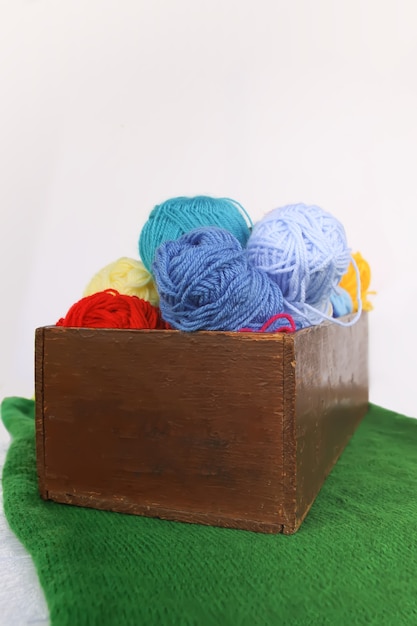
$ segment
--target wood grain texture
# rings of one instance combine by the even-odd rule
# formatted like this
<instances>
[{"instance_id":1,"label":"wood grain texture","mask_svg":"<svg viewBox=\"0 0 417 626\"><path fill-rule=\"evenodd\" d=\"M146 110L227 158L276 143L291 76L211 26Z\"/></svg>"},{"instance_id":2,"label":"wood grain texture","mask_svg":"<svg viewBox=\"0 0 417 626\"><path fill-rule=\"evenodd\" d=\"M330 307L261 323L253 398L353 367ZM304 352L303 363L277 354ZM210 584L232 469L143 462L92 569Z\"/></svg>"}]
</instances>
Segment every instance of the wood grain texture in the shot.
<instances>
[{"instance_id":1,"label":"wood grain texture","mask_svg":"<svg viewBox=\"0 0 417 626\"><path fill-rule=\"evenodd\" d=\"M36 434L35 438L36 450L36 459L38 476L39 490L42 497L46 499L48 494L45 482L45 446L44 425L45 423L43 418L44 412L43 407L44 369L44 328L37 328L35 335L35 400L36 406L35 411L36 417L35 424Z\"/></svg>"},{"instance_id":2,"label":"wood grain texture","mask_svg":"<svg viewBox=\"0 0 417 626\"><path fill-rule=\"evenodd\" d=\"M327 475L331 470L368 408L368 316L364 313L358 322L350 327L341 327L331 323L327 323L302 330L294 335L296 362L296 422L297 456L296 478L297 484L297 500L295 530L299 527L312 504Z\"/></svg>"},{"instance_id":3,"label":"wood grain texture","mask_svg":"<svg viewBox=\"0 0 417 626\"><path fill-rule=\"evenodd\" d=\"M177 519L187 521L197 520L228 526L263 527L280 530L279 505L282 499L283 345L283 337L276 335L272 340L260 335L228 333L185 334L173 331L131 331L74 329L50 327L44 329L43 362L43 383L38 383L37 390L43 398L43 420L44 454L44 477L49 499L108 508L111 502L114 509L163 517L170 513Z\"/></svg>"},{"instance_id":4,"label":"wood grain texture","mask_svg":"<svg viewBox=\"0 0 417 626\"><path fill-rule=\"evenodd\" d=\"M59 502L142 515L265 532L295 533L327 475L367 407L367 326L365 318L351 329L324 325L290 335L216 332L183 333L176 331L145 331L44 327L36 331L36 406L38 471L41 496Z\"/></svg>"}]
</instances>

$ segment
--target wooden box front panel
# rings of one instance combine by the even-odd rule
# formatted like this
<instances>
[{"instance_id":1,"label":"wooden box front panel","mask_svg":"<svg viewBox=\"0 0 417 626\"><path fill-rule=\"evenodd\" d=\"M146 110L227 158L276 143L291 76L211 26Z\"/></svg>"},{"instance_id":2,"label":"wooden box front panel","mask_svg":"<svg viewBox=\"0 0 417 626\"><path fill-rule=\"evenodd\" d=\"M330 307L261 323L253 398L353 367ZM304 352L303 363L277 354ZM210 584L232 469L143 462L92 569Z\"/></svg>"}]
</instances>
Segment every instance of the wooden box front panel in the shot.
<instances>
[{"instance_id":1,"label":"wooden box front panel","mask_svg":"<svg viewBox=\"0 0 417 626\"><path fill-rule=\"evenodd\" d=\"M73 504L187 521L273 532L281 531L286 514L284 510L283 421L285 399L284 366L285 336L235 333L207 333L189 334L172 331L143 331L44 327L36 330L37 453L40 488L42 497Z\"/></svg>"}]
</instances>

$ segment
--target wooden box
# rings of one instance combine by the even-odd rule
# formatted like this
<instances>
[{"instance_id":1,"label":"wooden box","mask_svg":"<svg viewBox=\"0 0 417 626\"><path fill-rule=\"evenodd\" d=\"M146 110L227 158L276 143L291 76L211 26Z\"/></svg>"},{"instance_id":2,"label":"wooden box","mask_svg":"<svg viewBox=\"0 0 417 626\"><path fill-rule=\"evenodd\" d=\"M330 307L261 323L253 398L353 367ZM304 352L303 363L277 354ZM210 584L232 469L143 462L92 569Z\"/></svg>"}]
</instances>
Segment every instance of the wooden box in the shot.
<instances>
[{"instance_id":1,"label":"wooden box","mask_svg":"<svg viewBox=\"0 0 417 626\"><path fill-rule=\"evenodd\" d=\"M289 334L157 331L43 327L36 330L36 437L39 484L41 497L63 503L182 521L272 533L295 533L308 512L323 483L368 407L368 341L367 314L363 314L358 323L349 328L327 323Z\"/></svg>"}]
</instances>

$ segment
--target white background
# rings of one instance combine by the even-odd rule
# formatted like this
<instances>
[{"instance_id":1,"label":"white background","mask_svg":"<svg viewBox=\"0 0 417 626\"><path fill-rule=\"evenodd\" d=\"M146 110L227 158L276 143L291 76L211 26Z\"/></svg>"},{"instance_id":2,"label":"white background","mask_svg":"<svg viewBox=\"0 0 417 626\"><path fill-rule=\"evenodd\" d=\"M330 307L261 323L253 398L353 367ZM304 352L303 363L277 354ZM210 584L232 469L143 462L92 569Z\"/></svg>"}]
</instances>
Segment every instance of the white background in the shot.
<instances>
[{"instance_id":1,"label":"white background","mask_svg":"<svg viewBox=\"0 0 417 626\"><path fill-rule=\"evenodd\" d=\"M1 282L2 290L0 395L33 395L33 336L35 327L56 322L81 295L83 289L97 269L121 256L136 257L138 235L153 205L175 195L205 194L232 197L242 203L255 221L274 207L298 201L318 204L343 221L352 251L359 250L370 263L373 273L372 285L378 293L370 320L371 402L417 417L415 385L417 327L414 320L417 301L414 215L417 208L417 4L412 0L314 0L235 0L154 0L147 2L136 0L0 0L0 132Z\"/></svg>"},{"instance_id":2,"label":"white background","mask_svg":"<svg viewBox=\"0 0 417 626\"><path fill-rule=\"evenodd\" d=\"M121 256L137 257L137 239L152 206L172 196L202 194L232 197L242 203L255 221L272 208L294 202L316 203L331 212L343 222L352 251L360 251L372 267L375 309L370 315L370 398L373 403L417 417L416 381L417 311L415 223L417 204L417 3L413 0L170 0L0 0L0 206L1 334L0 395L33 395L33 339L35 327L55 323L82 294L84 287L98 269ZM2 569L11 571L6 556L18 563L19 555L10 538ZM41 603L32 614L43 620L45 609ZM10 582L3 597L10 611ZM23 586L17 573L15 593ZM15 623L27 623L21 613Z\"/></svg>"}]
</instances>

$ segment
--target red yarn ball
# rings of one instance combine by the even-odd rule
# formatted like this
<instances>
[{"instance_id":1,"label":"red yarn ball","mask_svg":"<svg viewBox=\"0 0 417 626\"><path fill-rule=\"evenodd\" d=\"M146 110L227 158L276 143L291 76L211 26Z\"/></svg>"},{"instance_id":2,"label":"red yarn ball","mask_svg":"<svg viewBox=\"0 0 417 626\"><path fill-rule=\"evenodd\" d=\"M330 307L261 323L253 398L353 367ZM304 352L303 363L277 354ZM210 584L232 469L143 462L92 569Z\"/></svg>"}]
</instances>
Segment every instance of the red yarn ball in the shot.
<instances>
[{"instance_id":1,"label":"red yarn ball","mask_svg":"<svg viewBox=\"0 0 417 626\"><path fill-rule=\"evenodd\" d=\"M59 319L56 326L99 328L144 329L170 329L170 325L163 320L159 309L148 302L136 296L121 294L112 288L82 298L71 306L64 318Z\"/></svg>"}]
</instances>

